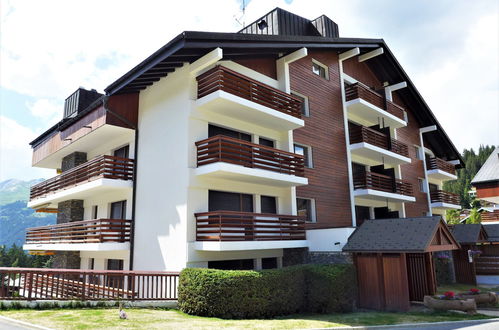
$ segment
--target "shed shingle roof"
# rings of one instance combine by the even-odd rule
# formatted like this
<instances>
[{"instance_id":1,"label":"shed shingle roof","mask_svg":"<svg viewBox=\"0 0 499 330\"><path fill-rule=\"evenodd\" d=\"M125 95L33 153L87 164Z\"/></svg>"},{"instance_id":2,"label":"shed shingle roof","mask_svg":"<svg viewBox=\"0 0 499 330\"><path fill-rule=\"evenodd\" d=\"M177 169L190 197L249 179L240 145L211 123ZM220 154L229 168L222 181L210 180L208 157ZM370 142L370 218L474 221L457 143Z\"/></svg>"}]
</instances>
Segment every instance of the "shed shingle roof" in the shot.
<instances>
[{"instance_id":1,"label":"shed shingle roof","mask_svg":"<svg viewBox=\"0 0 499 330\"><path fill-rule=\"evenodd\" d=\"M491 242L499 242L499 224L487 224L483 226L488 236L488 241Z\"/></svg>"},{"instance_id":2,"label":"shed shingle roof","mask_svg":"<svg viewBox=\"0 0 499 330\"><path fill-rule=\"evenodd\" d=\"M474 244L485 240L480 239L480 233L482 230L482 224L459 224L453 226L449 228L456 239L460 244Z\"/></svg>"},{"instance_id":3,"label":"shed shingle roof","mask_svg":"<svg viewBox=\"0 0 499 330\"><path fill-rule=\"evenodd\" d=\"M385 219L367 220L351 235L347 243L342 249L346 252L409 252L420 253L427 252L428 248L432 242L438 229L441 225L445 226L440 216L435 216L431 217L404 218L398 219ZM451 243L458 246L457 243L449 232Z\"/></svg>"}]
</instances>

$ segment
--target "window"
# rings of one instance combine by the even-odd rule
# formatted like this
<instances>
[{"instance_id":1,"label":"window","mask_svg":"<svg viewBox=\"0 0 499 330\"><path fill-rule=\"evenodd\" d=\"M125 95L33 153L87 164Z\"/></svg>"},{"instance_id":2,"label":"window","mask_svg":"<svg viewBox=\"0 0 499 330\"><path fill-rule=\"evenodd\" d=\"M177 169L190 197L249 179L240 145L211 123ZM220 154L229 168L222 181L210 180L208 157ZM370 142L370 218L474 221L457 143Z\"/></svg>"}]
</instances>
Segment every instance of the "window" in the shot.
<instances>
[{"instance_id":1,"label":"window","mask_svg":"<svg viewBox=\"0 0 499 330\"><path fill-rule=\"evenodd\" d=\"M113 202L110 206L110 218L113 219L126 219L126 199L125 201Z\"/></svg>"},{"instance_id":2,"label":"window","mask_svg":"<svg viewBox=\"0 0 499 330\"><path fill-rule=\"evenodd\" d=\"M243 140L249 142L251 142L251 135L249 134L226 128L210 124L208 128L208 137L212 137L217 135L221 135L238 139Z\"/></svg>"},{"instance_id":3,"label":"window","mask_svg":"<svg viewBox=\"0 0 499 330\"><path fill-rule=\"evenodd\" d=\"M265 146L273 148L275 148L275 142L272 140L266 138L260 137L259 138L259 144Z\"/></svg>"},{"instance_id":4,"label":"window","mask_svg":"<svg viewBox=\"0 0 499 330\"><path fill-rule=\"evenodd\" d=\"M253 195L247 194L235 193L220 191L209 190L208 199L208 207L209 211L217 211L221 210L241 212L253 212Z\"/></svg>"},{"instance_id":5,"label":"window","mask_svg":"<svg viewBox=\"0 0 499 330\"><path fill-rule=\"evenodd\" d=\"M254 268L254 260L252 259L240 259L238 260L226 260L212 261L208 261L208 268L212 269L231 270L253 270Z\"/></svg>"},{"instance_id":6,"label":"window","mask_svg":"<svg viewBox=\"0 0 499 330\"><path fill-rule=\"evenodd\" d=\"M307 146L296 144L294 144L294 153L304 156L304 163L306 167L311 168L313 167L312 156L311 148Z\"/></svg>"},{"instance_id":7,"label":"window","mask_svg":"<svg viewBox=\"0 0 499 330\"><path fill-rule=\"evenodd\" d=\"M262 195L260 199L261 199L261 213L265 213L276 214L277 212L277 204L276 197L270 196L264 196Z\"/></svg>"},{"instance_id":8,"label":"window","mask_svg":"<svg viewBox=\"0 0 499 330\"><path fill-rule=\"evenodd\" d=\"M92 219L97 219L98 217L98 207L99 206L95 205L93 206L92 207Z\"/></svg>"},{"instance_id":9,"label":"window","mask_svg":"<svg viewBox=\"0 0 499 330\"><path fill-rule=\"evenodd\" d=\"M415 155L416 159L422 159L421 157L420 148L419 146L415 145L414 147Z\"/></svg>"},{"instance_id":10,"label":"window","mask_svg":"<svg viewBox=\"0 0 499 330\"><path fill-rule=\"evenodd\" d=\"M308 97L305 96L295 92L291 92L292 95L302 100L302 104L301 111L302 115L308 117L310 116L309 109L309 104Z\"/></svg>"},{"instance_id":11,"label":"window","mask_svg":"<svg viewBox=\"0 0 499 330\"><path fill-rule=\"evenodd\" d=\"M316 220L315 211L315 205L314 200L305 198L298 198L296 199L297 205L297 212L298 216L300 216L305 217L306 221L313 222L317 221Z\"/></svg>"},{"instance_id":12,"label":"window","mask_svg":"<svg viewBox=\"0 0 499 330\"><path fill-rule=\"evenodd\" d=\"M419 191L421 192L425 192L425 184L424 179L418 178Z\"/></svg>"},{"instance_id":13,"label":"window","mask_svg":"<svg viewBox=\"0 0 499 330\"><path fill-rule=\"evenodd\" d=\"M328 74L328 67L323 64L317 61L313 60L312 61L312 69L313 73L325 79L329 79Z\"/></svg>"},{"instance_id":14,"label":"window","mask_svg":"<svg viewBox=\"0 0 499 330\"><path fill-rule=\"evenodd\" d=\"M273 269L277 268L277 258L275 257L271 258L262 258L262 269Z\"/></svg>"},{"instance_id":15,"label":"window","mask_svg":"<svg viewBox=\"0 0 499 330\"><path fill-rule=\"evenodd\" d=\"M122 259L107 259L107 270L123 270L123 268L124 264Z\"/></svg>"}]
</instances>

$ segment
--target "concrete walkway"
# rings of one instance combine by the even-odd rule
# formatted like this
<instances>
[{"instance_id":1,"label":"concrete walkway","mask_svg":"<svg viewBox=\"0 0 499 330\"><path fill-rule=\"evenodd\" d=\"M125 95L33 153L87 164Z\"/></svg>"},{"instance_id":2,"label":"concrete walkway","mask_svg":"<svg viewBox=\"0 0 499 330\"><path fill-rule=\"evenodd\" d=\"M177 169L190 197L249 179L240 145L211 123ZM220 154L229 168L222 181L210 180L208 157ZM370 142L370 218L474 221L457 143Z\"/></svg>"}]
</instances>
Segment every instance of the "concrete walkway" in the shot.
<instances>
[{"instance_id":1,"label":"concrete walkway","mask_svg":"<svg viewBox=\"0 0 499 330\"><path fill-rule=\"evenodd\" d=\"M0 316L0 330L23 330L30 329L47 330L51 330L50 328L46 328L46 327L36 325L21 321L6 317L2 316Z\"/></svg>"}]
</instances>

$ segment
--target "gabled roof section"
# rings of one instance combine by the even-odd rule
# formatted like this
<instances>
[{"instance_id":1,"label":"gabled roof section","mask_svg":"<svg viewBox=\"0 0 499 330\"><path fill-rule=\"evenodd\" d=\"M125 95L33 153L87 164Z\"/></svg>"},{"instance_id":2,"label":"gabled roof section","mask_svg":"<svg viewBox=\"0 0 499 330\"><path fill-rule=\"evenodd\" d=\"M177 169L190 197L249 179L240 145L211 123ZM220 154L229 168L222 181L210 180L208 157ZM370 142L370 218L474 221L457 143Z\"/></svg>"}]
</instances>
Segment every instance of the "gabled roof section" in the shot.
<instances>
[{"instance_id":1,"label":"gabled roof section","mask_svg":"<svg viewBox=\"0 0 499 330\"><path fill-rule=\"evenodd\" d=\"M495 181L499 181L499 147L496 147L490 155L486 161L472 180L471 184L491 182Z\"/></svg>"},{"instance_id":2,"label":"gabled roof section","mask_svg":"<svg viewBox=\"0 0 499 330\"><path fill-rule=\"evenodd\" d=\"M499 242L499 224L485 224L487 225L483 225L483 227L486 232L488 236L488 241L491 242Z\"/></svg>"},{"instance_id":3,"label":"gabled roof section","mask_svg":"<svg viewBox=\"0 0 499 330\"><path fill-rule=\"evenodd\" d=\"M445 224L439 216L432 217L403 218L395 219L385 219L367 220L351 235L347 243L343 248L343 252L407 253L420 253L458 249L460 246Z\"/></svg>"},{"instance_id":4,"label":"gabled roof section","mask_svg":"<svg viewBox=\"0 0 499 330\"><path fill-rule=\"evenodd\" d=\"M457 224L459 225L450 226L449 228L452 233L456 239L460 244L473 244L487 242L488 240L488 236L485 230L481 224Z\"/></svg>"},{"instance_id":5,"label":"gabled roof section","mask_svg":"<svg viewBox=\"0 0 499 330\"><path fill-rule=\"evenodd\" d=\"M384 54L374 57L366 62L381 81L388 82L389 86L406 80L408 87L397 91L403 102L411 108L421 127L436 125L438 130L424 134L429 144L437 157L449 160L459 160L463 167L464 162L461 156L408 76L385 43L383 39L347 38L340 38L337 34L337 27L334 22L323 16L311 21L297 15L289 13L281 9L277 8L267 14L280 13L281 17L288 17L286 22L296 21L298 25L303 26L292 33L282 33L278 28L276 34L227 33L201 32L186 31L180 34L127 73L108 86L105 90L107 95L137 92L145 89L185 64L193 62L215 48L219 47L223 49L223 60L232 60L263 57L279 58L304 47L310 49L327 49L336 52L341 52L358 47L363 54L378 48L384 48Z\"/></svg>"}]
</instances>

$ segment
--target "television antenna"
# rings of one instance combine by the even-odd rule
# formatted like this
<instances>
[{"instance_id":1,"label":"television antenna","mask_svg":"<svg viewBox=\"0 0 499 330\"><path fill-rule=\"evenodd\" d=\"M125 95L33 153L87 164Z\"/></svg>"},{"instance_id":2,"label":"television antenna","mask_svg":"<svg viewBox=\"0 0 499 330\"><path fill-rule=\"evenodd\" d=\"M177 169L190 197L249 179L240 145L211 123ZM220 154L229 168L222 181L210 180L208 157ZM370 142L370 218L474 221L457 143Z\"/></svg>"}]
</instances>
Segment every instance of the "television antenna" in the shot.
<instances>
[{"instance_id":1,"label":"television antenna","mask_svg":"<svg viewBox=\"0 0 499 330\"><path fill-rule=\"evenodd\" d=\"M234 18L237 23L244 28L245 26L245 17L246 1L244 0L242 0L242 12L240 16L234 15Z\"/></svg>"}]
</instances>

